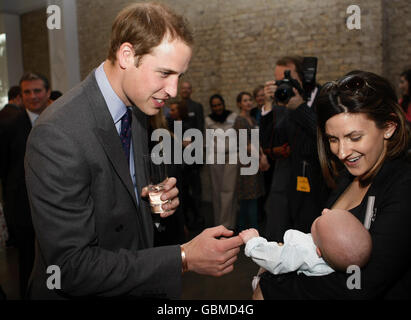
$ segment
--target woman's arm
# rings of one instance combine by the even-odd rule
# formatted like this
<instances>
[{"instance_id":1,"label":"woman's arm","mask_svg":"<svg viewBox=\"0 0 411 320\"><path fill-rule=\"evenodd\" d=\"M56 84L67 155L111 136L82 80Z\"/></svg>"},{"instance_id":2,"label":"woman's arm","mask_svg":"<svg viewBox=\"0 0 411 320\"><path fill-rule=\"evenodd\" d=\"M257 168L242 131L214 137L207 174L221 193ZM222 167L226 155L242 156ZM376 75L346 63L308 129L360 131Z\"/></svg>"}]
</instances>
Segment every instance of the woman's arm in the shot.
<instances>
[{"instance_id":1,"label":"woman's arm","mask_svg":"<svg viewBox=\"0 0 411 320\"><path fill-rule=\"evenodd\" d=\"M373 299L382 297L409 272L411 261L409 250L411 243L411 217L410 213L411 200L409 196L409 190L411 190L411 169L404 172L397 170L398 174L379 180L382 185L378 186L376 198L381 197L381 201L375 200L378 204L375 219L370 228L373 244L372 254L369 263L358 273L350 273L336 272L326 276L316 277L309 277L292 273L282 276L276 276L265 273L261 280L260 285L265 299Z\"/></svg>"}]
</instances>

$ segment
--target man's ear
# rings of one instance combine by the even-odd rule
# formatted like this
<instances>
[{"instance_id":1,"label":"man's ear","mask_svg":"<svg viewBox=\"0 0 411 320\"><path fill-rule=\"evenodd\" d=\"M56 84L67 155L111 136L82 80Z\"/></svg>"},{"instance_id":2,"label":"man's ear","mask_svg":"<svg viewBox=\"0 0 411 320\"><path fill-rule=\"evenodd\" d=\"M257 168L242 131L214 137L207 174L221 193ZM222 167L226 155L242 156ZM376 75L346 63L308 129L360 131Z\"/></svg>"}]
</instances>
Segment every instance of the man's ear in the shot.
<instances>
[{"instance_id":1,"label":"man's ear","mask_svg":"<svg viewBox=\"0 0 411 320\"><path fill-rule=\"evenodd\" d=\"M118 62L121 69L125 69L131 66L135 66L135 59L133 46L128 42L124 42L117 51L116 56Z\"/></svg>"}]
</instances>

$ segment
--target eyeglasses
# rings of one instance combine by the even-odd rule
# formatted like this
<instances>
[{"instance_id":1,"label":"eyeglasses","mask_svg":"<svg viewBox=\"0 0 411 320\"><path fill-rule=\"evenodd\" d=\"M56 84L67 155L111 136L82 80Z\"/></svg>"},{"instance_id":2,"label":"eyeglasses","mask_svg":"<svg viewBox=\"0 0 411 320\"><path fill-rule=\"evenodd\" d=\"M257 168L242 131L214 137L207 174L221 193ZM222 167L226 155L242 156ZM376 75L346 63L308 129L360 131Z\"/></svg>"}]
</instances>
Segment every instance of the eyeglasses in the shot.
<instances>
[{"instance_id":1,"label":"eyeglasses","mask_svg":"<svg viewBox=\"0 0 411 320\"><path fill-rule=\"evenodd\" d=\"M218 103L216 104L212 104L211 107L215 107L222 106L224 105L222 103Z\"/></svg>"}]
</instances>

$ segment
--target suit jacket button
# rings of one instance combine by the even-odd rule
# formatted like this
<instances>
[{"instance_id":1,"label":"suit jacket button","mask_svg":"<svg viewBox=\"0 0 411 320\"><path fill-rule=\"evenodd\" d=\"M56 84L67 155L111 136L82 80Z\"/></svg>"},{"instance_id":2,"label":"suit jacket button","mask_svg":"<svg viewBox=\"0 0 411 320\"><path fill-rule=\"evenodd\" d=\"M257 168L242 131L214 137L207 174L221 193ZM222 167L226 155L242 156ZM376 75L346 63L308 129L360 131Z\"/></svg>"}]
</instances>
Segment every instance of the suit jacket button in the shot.
<instances>
[{"instance_id":1,"label":"suit jacket button","mask_svg":"<svg viewBox=\"0 0 411 320\"><path fill-rule=\"evenodd\" d=\"M123 230L123 225L120 225L116 227L115 230L117 232L119 232Z\"/></svg>"}]
</instances>

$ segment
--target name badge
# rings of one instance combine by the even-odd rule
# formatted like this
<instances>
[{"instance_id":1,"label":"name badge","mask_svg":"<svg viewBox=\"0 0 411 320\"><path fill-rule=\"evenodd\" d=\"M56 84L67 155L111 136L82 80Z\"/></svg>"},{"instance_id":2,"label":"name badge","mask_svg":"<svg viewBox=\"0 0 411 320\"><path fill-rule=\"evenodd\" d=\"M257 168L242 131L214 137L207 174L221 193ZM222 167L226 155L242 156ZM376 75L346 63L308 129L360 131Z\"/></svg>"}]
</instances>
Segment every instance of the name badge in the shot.
<instances>
[{"instance_id":1,"label":"name badge","mask_svg":"<svg viewBox=\"0 0 411 320\"><path fill-rule=\"evenodd\" d=\"M297 186L296 190L298 191L305 192L310 192L310 187L309 182L307 177L297 176Z\"/></svg>"}]
</instances>

